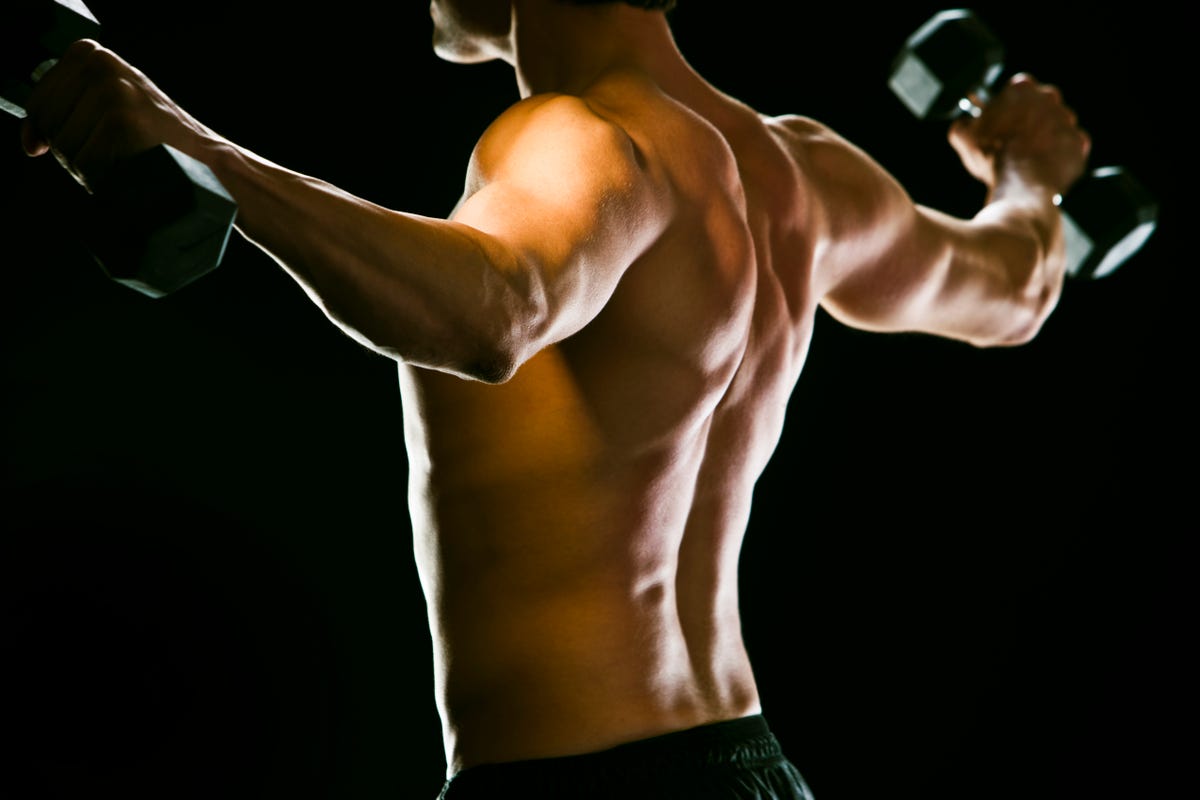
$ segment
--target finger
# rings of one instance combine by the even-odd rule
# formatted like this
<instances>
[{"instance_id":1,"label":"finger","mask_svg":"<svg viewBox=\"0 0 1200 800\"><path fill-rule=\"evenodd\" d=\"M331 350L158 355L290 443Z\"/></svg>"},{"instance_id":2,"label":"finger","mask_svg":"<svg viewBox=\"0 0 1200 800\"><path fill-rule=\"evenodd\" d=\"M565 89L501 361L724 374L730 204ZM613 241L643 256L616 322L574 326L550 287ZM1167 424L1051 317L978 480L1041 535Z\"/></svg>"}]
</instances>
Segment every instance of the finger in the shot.
<instances>
[{"instance_id":1,"label":"finger","mask_svg":"<svg viewBox=\"0 0 1200 800\"><path fill-rule=\"evenodd\" d=\"M1042 93L1046 98L1056 102L1062 102L1062 95L1060 90L1055 84L1042 84L1038 86L1038 91Z\"/></svg>"},{"instance_id":2,"label":"finger","mask_svg":"<svg viewBox=\"0 0 1200 800\"><path fill-rule=\"evenodd\" d=\"M86 91L78 95L70 107L65 109L54 131L49 137L49 143L56 154L66 158L73 166L86 167L78 158L79 152L84 143L92 137L104 118L107 104L106 92Z\"/></svg>"},{"instance_id":3,"label":"finger","mask_svg":"<svg viewBox=\"0 0 1200 800\"><path fill-rule=\"evenodd\" d=\"M22 147L25 153L31 157L38 157L46 154L50 149L49 142L38 134L33 123L27 118L22 121L20 130Z\"/></svg>"},{"instance_id":4,"label":"finger","mask_svg":"<svg viewBox=\"0 0 1200 800\"><path fill-rule=\"evenodd\" d=\"M77 102L80 94L87 88L87 71L91 55L99 49L99 45L89 40L73 43L53 67L46 71L36 83L26 105L27 116L34 128L34 132L43 139L52 142L66 118Z\"/></svg>"},{"instance_id":5,"label":"finger","mask_svg":"<svg viewBox=\"0 0 1200 800\"><path fill-rule=\"evenodd\" d=\"M1078 127L1078 118L1076 113L1073 108L1062 104L1061 108L1066 122L1070 127Z\"/></svg>"},{"instance_id":6,"label":"finger","mask_svg":"<svg viewBox=\"0 0 1200 800\"><path fill-rule=\"evenodd\" d=\"M951 137L966 137L970 135L971 129L978 126L978 118L968 115L955 118L951 123L949 131Z\"/></svg>"},{"instance_id":7,"label":"finger","mask_svg":"<svg viewBox=\"0 0 1200 800\"><path fill-rule=\"evenodd\" d=\"M1015 108L1023 113L1028 110L1031 99L1036 98L1041 99L1041 85L1030 75L1026 73L1021 73L1012 77L1009 83L997 97L994 105L1008 109Z\"/></svg>"},{"instance_id":8,"label":"finger","mask_svg":"<svg viewBox=\"0 0 1200 800\"><path fill-rule=\"evenodd\" d=\"M1011 135L1014 122L1008 98L1001 97L989 105L980 116L973 121L974 123L969 132L978 144L986 150L994 149L998 142L1002 141Z\"/></svg>"},{"instance_id":9,"label":"finger","mask_svg":"<svg viewBox=\"0 0 1200 800\"><path fill-rule=\"evenodd\" d=\"M52 143L60 130L64 120L76 102L81 88L78 82L68 79L69 66L65 68L60 64L46 73L42 80L38 82L30 96L26 106L27 115L26 119L34 136L48 143Z\"/></svg>"},{"instance_id":10,"label":"finger","mask_svg":"<svg viewBox=\"0 0 1200 800\"><path fill-rule=\"evenodd\" d=\"M961 116L952 121L947 132L947 138L951 146L957 150L971 149L971 143L977 140L979 123L977 118L970 116Z\"/></svg>"}]
</instances>

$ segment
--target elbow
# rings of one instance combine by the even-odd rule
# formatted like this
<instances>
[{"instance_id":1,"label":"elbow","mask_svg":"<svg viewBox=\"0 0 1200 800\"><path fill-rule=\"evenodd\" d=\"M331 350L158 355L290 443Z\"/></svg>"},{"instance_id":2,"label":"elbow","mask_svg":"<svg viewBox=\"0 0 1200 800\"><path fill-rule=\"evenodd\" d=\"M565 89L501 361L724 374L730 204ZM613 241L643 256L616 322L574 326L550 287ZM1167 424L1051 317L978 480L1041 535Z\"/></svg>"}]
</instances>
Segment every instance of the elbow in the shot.
<instances>
[{"instance_id":1,"label":"elbow","mask_svg":"<svg viewBox=\"0 0 1200 800\"><path fill-rule=\"evenodd\" d=\"M444 373L466 380L495 385L502 384L512 379L523 361L513 349L490 343L466 343L459 336L457 343L451 347L445 346L434 347L410 345L406 346L387 345L360 339L367 347L396 362Z\"/></svg>"},{"instance_id":2,"label":"elbow","mask_svg":"<svg viewBox=\"0 0 1200 800\"><path fill-rule=\"evenodd\" d=\"M474 344L466 350L460 362L460 372L466 378L488 384L496 385L506 383L514 377L525 362L536 353L544 339L543 334L545 327L543 313L529 313L522 303L522 314L514 310L477 328L469 338Z\"/></svg>"},{"instance_id":3,"label":"elbow","mask_svg":"<svg viewBox=\"0 0 1200 800\"><path fill-rule=\"evenodd\" d=\"M446 290L424 294L417 303L402 295L399 302L381 305L376 327L362 332L376 350L397 361L454 375L463 379L489 384L502 384L512 379L525 361L546 343L550 322L548 293L535 272L501 249L477 247L478 258L463 258L456 270L467 277L447 282Z\"/></svg>"},{"instance_id":4,"label":"elbow","mask_svg":"<svg viewBox=\"0 0 1200 800\"><path fill-rule=\"evenodd\" d=\"M494 385L506 383L514 377L524 360L521 350L504 337L494 337L478 327L468 331L461 325L453 333L437 339L439 343L433 344L427 341L420 344L412 343L405 347L375 347L378 351L398 362L446 373L465 380Z\"/></svg>"},{"instance_id":5,"label":"elbow","mask_svg":"<svg viewBox=\"0 0 1200 800\"><path fill-rule=\"evenodd\" d=\"M1037 337L1041 330L1044 320L1032 315L1022 315L1023 319L1001 335L981 342L976 342L977 346L988 347L1019 347L1030 343Z\"/></svg>"},{"instance_id":6,"label":"elbow","mask_svg":"<svg viewBox=\"0 0 1200 800\"><path fill-rule=\"evenodd\" d=\"M1046 295L1035 299L1023 299L1012 304L1003 314L1004 322L987 334L967 338L969 343L979 348L998 348L1023 346L1032 342L1040 333L1053 308L1053 303Z\"/></svg>"},{"instance_id":7,"label":"elbow","mask_svg":"<svg viewBox=\"0 0 1200 800\"><path fill-rule=\"evenodd\" d=\"M1011 302L1013 309L1013 326L998 344L1005 346L1018 346L1028 344L1036 338L1057 306L1065 278L1065 248L1060 236L1038 231L1036 235L1029 237L1022 258L1016 259L1017 268L1011 274Z\"/></svg>"},{"instance_id":8,"label":"elbow","mask_svg":"<svg viewBox=\"0 0 1200 800\"><path fill-rule=\"evenodd\" d=\"M1032 342L1041 332L1045 323L1057 305L1059 293L1054 287L1046 286L1034 297L1025 299L1023 311L1018 315L1021 320L1002 344L1008 346L1020 346Z\"/></svg>"},{"instance_id":9,"label":"elbow","mask_svg":"<svg viewBox=\"0 0 1200 800\"><path fill-rule=\"evenodd\" d=\"M459 371L462 376L468 379L491 385L499 385L507 382L515 376L522 362L512 350L499 347L494 347L478 353L473 358L464 363Z\"/></svg>"},{"instance_id":10,"label":"elbow","mask_svg":"<svg viewBox=\"0 0 1200 800\"><path fill-rule=\"evenodd\" d=\"M1024 278L1013 285L1006 316L1007 324L1001 327L996 337L982 343L986 346L1013 347L1029 344L1040 334L1046 322L1057 306L1062 286L1062 270L1055 268L1040 258L1037 264L1025 273Z\"/></svg>"},{"instance_id":11,"label":"elbow","mask_svg":"<svg viewBox=\"0 0 1200 800\"><path fill-rule=\"evenodd\" d=\"M395 362L449 374L463 379L489 384L502 384L511 379L526 359L527 348L522 338L512 334L520 327L494 314L452 315L421 308L404 321L410 324L385 323L373 325L351 325L325 309L327 316L350 337L365 347Z\"/></svg>"},{"instance_id":12,"label":"elbow","mask_svg":"<svg viewBox=\"0 0 1200 800\"><path fill-rule=\"evenodd\" d=\"M523 364L547 342L551 321L549 292L536 269L507 253L507 260L497 258L493 252L490 262L504 267L490 271L481 285L478 312L460 319L463 342L467 345L460 363L463 376L483 383L496 385L506 383L514 377Z\"/></svg>"},{"instance_id":13,"label":"elbow","mask_svg":"<svg viewBox=\"0 0 1200 800\"><path fill-rule=\"evenodd\" d=\"M1027 344L1035 339L1059 303L1065 278L1065 253L1061 248L1039 249L1034 264L1025 274L1026 278L1018 284L1016 303L1019 307L1018 317L1020 321L1011 335L1009 344L1016 345Z\"/></svg>"}]
</instances>

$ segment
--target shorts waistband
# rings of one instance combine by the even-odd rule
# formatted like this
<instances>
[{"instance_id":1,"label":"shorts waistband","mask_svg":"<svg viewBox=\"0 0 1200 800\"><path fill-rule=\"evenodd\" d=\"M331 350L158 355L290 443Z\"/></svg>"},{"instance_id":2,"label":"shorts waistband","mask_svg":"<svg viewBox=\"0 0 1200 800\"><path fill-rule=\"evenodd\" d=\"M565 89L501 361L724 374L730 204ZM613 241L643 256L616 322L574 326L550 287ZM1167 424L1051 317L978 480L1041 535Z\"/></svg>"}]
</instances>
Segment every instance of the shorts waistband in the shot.
<instances>
[{"instance_id":1,"label":"shorts waistband","mask_svg":"<svg viewBox=\"0 0 1200 800\"><path fill-rule=\"evenodd\" d=\"M782 758L782 750L762 714L708 724L621 745L590 755L618 760L645 761L679 760L697 766L746 765Z\"/></svg>"},{"instance_id":2,"label":"shorts waistband","mask_svg":"<svg viewBox=\"0 0 1200 800\"><path fill-rule=\"evenodd\" d=\"M681 770L718 767L752 768L784 760L782 749L762 714L713 723L630 742L592 753L468 767L452 779L468 783L499 778L514 779L535 775L547 778L560 774L576 775L580 772L633 773L662 770Z\"/></svg>"}]
</instances>

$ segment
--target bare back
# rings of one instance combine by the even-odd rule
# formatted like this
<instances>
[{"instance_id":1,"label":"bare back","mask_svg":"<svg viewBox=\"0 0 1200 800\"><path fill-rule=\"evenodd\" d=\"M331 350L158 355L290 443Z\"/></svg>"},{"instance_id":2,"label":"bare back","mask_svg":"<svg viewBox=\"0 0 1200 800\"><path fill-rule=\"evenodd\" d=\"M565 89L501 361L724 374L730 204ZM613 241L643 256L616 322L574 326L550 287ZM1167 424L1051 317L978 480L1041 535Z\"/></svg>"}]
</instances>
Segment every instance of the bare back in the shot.
<instances>
[{"instance_id":1,"label":"bare back","mask_svg":"<svg viewBox=\"0 0 1200 800\"><path fill-rule=\"evenodd\" d=\"M416 552L434 636L436 686L452 770L478 763L576 753L758 711L757 691L740 632L737 592L737 561L754 485L780 434L786 402L807 350L815 304L809 295L801 193L794 163L757 114L712 92L707 118L628 75L598 84L586 98L589 109L626 131L647 167L673 189L678 213L662 237L628 271L603 311L587 328L534 356L508 383L489 385L401 366Z\"/></svg>"},{"instance_id":2,"label":"bare back","mask_svg":"<svg viewBox=\"0 0 1200 800\"><path fill-rule=\"evenodd\" d=\"M23 129L27 153L53 152L84 183L121 158L163 142L207 163L238 203L237 229L281 264L339 328L400 365L415 553L430 615L436 684L450 772L480 763L589 752L619 743L757 712L759 696L739 629L737 565L754 486L780 435L788 396L802 367L818 302L840 321L866 329L922 331L986 346L1028 342L1054 307L1066 271L1061 219L1053 200L1082 172L1090 142L1054 88L1015 78L976 120L951 130L965 164L989 187L989 201L966 221L914 205L901 186L862 153L817 124L798 118L769 120L711 88L685 64L663 15L620 3L434 1L431 5L439 54L468 62L500 57L512 64L525 99L496 119L475 150L462 203L448 221L390 210L259 157L203 126L117 55L90 41L76 42L36 85Z\"/></svg>"}]
</instances>

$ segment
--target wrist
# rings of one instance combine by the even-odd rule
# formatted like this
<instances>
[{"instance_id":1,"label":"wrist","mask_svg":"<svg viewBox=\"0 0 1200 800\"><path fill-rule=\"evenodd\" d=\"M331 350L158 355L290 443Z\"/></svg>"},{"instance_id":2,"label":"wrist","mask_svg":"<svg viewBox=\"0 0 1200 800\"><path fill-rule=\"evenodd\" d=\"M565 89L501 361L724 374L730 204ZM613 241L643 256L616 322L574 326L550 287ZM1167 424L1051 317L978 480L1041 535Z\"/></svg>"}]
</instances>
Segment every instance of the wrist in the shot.
<instances>
[{"instance_id":1,"label":"wrist","mask_svg":"<svg viewBox=\"0 0 1200 800\"><path fill-rule=\"evenodd\" d=\"M1006 160L996 166L993 182L989 188L988 202L1009 201L1036 206L1056 206L1061 198L1062 189L1052 181L1045 178L1029 164L1014 160Z\"/></svg>"}]
</instances>

